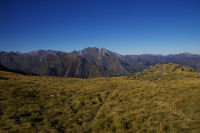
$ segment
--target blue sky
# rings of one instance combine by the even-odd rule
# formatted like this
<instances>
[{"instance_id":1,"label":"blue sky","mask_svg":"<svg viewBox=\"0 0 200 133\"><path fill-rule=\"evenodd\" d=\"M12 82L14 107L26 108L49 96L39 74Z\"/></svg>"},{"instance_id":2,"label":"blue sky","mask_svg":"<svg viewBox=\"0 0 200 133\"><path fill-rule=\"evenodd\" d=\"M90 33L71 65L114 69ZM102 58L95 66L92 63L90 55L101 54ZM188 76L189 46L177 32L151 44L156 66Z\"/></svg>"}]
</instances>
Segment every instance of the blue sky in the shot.
<instances>
[{"instance_id":1,"label":"blue sky","mask_svg":"<svg viewBox=\"0 0 200 133\"><path fill-rule=\"evenodd\" d=\"M196 53L200 53L200 0L0 0L0 51L14 51L25 52L42 49L59 50L68 52L74 50L80 50L86 47L102 47L121 54L172 54L185 52Z\"/></svg>"}]
</instances>

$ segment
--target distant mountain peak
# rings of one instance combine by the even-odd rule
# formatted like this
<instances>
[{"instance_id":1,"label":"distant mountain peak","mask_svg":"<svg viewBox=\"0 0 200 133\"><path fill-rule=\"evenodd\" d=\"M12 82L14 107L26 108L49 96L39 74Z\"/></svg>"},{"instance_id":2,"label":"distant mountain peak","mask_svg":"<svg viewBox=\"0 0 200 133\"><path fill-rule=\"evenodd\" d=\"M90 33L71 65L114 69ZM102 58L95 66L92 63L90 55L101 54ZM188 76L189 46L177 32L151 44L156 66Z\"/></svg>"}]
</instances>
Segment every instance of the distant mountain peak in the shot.
<instances>
[{"instance_id":1,"label":"distant mountain peak","mask_svg":"<svg viewBox=\"0 0 200 133\"><path fill-rule=\"evenodd\" d=\"M24 53L26 54L34 56L41 55L49 54L58 56L64 53L65 52L60 51L46 50L38 50L36 51L32 51L28 53Z\"/></svg>"},{"instance_id":2,"label":"distant mountain peak","mask_svg":"<svg viewBox=\"0 0 200 133\"><path fill-rule=\"evenodd\" d=\"M160 55L152 55L148 54L140 55L121 55L111 51L104 48L89 47L79 51L75 51L67 53L61 51L45 50L41 50L33 51L28 53L10 52L0 52L0 63L4 66L10 69L14 70L18 70L26 72L30 72L35 73L39 75L46 75L63 76L76 77L74 76L87 77L103 76L110 75L108 76L119 75L124 75L136 72L142 71L152 65L160 63L173 63L190 66L196 71L200 72L200 55L196 55L187 53L178 54L174 55L168 55L164 56Z\"/></svg>"}]
</instances>

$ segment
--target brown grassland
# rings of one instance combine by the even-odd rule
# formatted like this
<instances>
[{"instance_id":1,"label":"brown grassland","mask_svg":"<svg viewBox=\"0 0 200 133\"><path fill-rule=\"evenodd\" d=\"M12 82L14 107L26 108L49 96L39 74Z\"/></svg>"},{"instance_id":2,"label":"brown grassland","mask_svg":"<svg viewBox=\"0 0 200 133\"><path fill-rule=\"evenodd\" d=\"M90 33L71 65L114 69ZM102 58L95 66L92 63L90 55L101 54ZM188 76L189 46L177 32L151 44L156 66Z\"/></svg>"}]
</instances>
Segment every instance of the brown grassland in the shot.
<instances>
[{"instance_id":1,"label":"brown grassland","mask_svg":"<svg viewBox=\"0 0 200 133\"><path fill-rule=\"evenodd\" d=\"M0 133L58 133L73 132L77 133L90 132L96 132L105 133L114 132L121 133L125 132L129 133L160 133L164 132L191 133L200 133L200 76L194 72L177 72L162 75L167 78L157 78L153 77L153 80L149 80L150 77L145 77L143 81L138 78L117 77L109 78L96 78L88 79L66 78L39 76L26 76L8 72L0 71Z\"/></svg>"}]
</instances>

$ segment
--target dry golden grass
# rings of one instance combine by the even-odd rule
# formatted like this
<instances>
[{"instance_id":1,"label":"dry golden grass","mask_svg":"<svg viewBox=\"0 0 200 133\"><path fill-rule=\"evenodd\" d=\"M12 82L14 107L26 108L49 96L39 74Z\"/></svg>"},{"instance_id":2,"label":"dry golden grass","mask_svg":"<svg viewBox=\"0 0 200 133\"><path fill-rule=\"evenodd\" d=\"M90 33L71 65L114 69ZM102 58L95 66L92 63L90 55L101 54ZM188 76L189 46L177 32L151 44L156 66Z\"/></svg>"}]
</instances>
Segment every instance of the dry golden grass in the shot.
<instances>
[{"instance_id":1,"label":"dry golden grass","mask_svg":"<svg viewBox=\"0 0 200 133\"><path fill-rule=\"evenodd\" d=\"M99 132L103 133L108 132L117 132L121 133L125 132L150 133L173 132L182 133L200 133L200 78L193 73L189 73L193 76L186 76L183 78L174 78L171 74L171 80L160 79L152 81L143 80L129 80L125 77L107 78L82 79L49 77L27 76L6 72L0 71L0 132L5 133L24 133L22 132L34 133L38 132L45 133L86 132ZM189 75L186 73L182 73L184 75Z\"/></svg>"}]
</instances>

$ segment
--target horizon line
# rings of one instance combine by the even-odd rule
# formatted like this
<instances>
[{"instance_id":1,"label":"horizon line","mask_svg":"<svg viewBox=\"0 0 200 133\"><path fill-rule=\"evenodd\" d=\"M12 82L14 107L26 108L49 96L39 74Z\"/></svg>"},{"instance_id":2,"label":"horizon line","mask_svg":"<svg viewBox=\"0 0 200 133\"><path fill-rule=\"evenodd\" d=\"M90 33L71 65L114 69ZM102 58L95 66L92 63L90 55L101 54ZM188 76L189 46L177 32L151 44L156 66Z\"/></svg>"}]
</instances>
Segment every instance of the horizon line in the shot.
<instances>
[{"instance_id":1,"label":"horizon line","mask_svg":"<svg viewBox=\"0 0 200 133\"><path fill-rule=\"evenodd\" d=\"M33 52L42 51L49 51L58 52L69 53L81 51L88 48L94 48L101 49L105 49L111 52L124 56L137 56L146 55L161 56L167 56L174 55L185 54L196 55L200 55L200 54L189 52L180 52L169 54L165 54L155 53L157 54L153 53L149 53L133 54L122 54L108 49L101 47L87 47L85 48L84 48L80 50L64 51L66 50L58 50L54 49L56 50L50 49L40 49L32 50L24 52L11 50L0 50L0 52L3 52L16 53L24 54Z\"/></svg>"}]
</instances>

